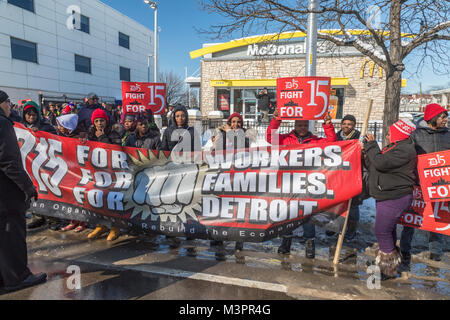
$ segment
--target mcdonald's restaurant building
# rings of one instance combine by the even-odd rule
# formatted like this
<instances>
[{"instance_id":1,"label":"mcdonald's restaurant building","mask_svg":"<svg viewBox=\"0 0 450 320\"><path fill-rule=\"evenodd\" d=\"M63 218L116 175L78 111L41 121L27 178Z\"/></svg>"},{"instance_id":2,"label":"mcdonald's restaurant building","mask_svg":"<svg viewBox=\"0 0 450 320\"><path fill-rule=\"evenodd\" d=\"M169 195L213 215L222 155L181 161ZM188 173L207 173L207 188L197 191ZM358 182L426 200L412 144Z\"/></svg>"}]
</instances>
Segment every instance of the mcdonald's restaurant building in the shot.
<instances>
[{"instance_id":1,"label":"mcdonald's restaurant building","mask_svg":"<svg viewBox=\"0 0 450 320\"><path fill-rule=\"evenodd\" d=\"M201 94L201 110L204 118L220 115L225 119L233 112L240 112L246 120L255 120L258 116L258 101L256 96L261 89L267 88L271 97L272 104L276 105L276 79L282 77L305 76L305 61L306 43L305 38L301 39L278 40L269 42L259 41L257 37L251 37L218 44L205 44L202 49L191 52L191 58L202 57L201 64L200 90ZM382 68L352 47L339 47L329 42L322 41L318 43L318 47L316 75L331 77L332 93L338 98L336 119L340 119L347 114L353 114L362 123L366 107L370 98L374 100L373 109L370 120L382 120L385 95L385 77ZM406 79L401 85L406 86Z\"/></svg>"}]
</instances>

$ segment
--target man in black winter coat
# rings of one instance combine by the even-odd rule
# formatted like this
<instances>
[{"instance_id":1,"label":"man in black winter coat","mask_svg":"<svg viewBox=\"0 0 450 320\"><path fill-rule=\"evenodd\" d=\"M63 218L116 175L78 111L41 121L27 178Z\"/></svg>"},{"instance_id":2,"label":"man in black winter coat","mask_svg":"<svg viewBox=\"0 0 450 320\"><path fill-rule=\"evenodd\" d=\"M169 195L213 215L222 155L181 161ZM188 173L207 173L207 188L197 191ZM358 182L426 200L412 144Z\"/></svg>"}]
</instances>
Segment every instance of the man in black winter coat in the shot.
<instances>
[{"instance_id":1,"label":"man in black winter coat","mask_svg":"<svg viewBox=\"0 0 450 320\"><path fill-rule=\"evenodd\" d=\"M79 121L77 130L85 132L89 132L88 131L91 125L91 118L93 113L96 109L100 109L106 112L111 125L112 126L115 122L112 116L109 111L104 108L100 103L99 105L99 100L98 96L94 93L90 93L88 96L88 101L84 108L81 109L78 113Z\"/></svg>"},{"instance_id":2,"label":"man in black winter coat","mask_svg":"<svg viewBox=\"0 0 450 320\"><path fill-rule=\"evenodd\" d=\"M130 147L140 148L152 150L158 150L161 143L159 130L155 129L151 130L149 126L149 120L145 117L138 117L135 132L128 136L125 142L125 146Z\"/></svg>"},{"instance_id":3,"label":"man in black winter coat","mask_svg":"<svg viewBox=\"0 0 450 320\"><path fill-rule=\"evenodd\" d=\"M431 104L426 106L423 120L419 120L417 126L416 130L412 133L411 138L415 145L417 155L442 151L450 150L450 132L447 127L448 113L445 108L437 104ZM408 227L404 227L401 236L400 248L402 253L402 270L409 270L411 256L410 252L412 239L414 234L414 228ZM430 259L437 261L441 261L443 236L437 233L429 232L429 243Z\"/></svg>"},{"instance_id":4,"label":"man in black winter coat","mask_svg":"<svg viewBox=\"0 0 450 320\"><path fill-rule=\"evenodd\" d=\"M37 275L33 275L28 268L26 237L25 209L29 208L31 198L37 199L38 195L36 190L32 182L23 167L21 156L12 120L8 119L11 111L8 95L4 92L0 90L0 286L4 286L4 290L13 291L38 284L46 281L47 274L43 273Z\"/></svg>"}]
</instances>

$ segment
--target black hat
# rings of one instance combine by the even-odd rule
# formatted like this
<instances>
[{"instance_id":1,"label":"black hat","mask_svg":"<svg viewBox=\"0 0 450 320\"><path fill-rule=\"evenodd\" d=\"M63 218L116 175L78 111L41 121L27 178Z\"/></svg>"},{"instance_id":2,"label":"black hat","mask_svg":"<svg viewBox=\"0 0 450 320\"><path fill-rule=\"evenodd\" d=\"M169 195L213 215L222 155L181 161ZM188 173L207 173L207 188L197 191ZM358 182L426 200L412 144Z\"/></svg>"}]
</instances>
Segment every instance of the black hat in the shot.
<instances>
[{"instance_id":1,"label":"black hat","mask_svg":"<svg viewBox=\"0 0 450 320\"><path fill-rule=\"evenodd\" d=\"M94 93L89 93L88 95L88 99L92 99L97 98L99 97Z\"/></svg>"},{"instance_id":2,"label":"black hat","mask_svg":"<svg viewBox=\"0 0 450 320\"><path fill-rule=\"evenodd\" d=\"M344 122L342 121L348 120L354 122L356 125L356 118L352 115L345 115L341 122Z\"/></svg>"},{"instance_id":3,"label":"black hat","mask_svg":"<svg viewBox=\"0 0 450 320\"><path fill-rule=\"evenodd\" d=\"M6 101L6 99L7 101L9 97L6 93L6 92L0 90L0 103L2 103Z\"/></svg>"}]
</instances>

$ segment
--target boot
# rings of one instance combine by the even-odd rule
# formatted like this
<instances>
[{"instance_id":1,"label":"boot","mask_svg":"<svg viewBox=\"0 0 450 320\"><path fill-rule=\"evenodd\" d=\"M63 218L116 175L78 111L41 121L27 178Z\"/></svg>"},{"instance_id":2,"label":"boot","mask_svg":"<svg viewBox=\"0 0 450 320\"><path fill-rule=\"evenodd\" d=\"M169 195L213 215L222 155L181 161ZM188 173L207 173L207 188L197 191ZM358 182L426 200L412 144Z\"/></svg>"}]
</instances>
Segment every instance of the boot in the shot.
<instances>
[{"instance_id":1,"label":"boot","mask_svg":"<svg viewBox=\"0 0 450 320\"><path fill-rule=\"evenodd\" d=\"M305 245L305 254L306 258L310 259L314 259L315 257L315 244L314 239L310 239L312 240L306 240Z\"/></svg>"},{"instance_id":2,"label":"boot","mask_svg":"<svg viewBox=\"0 0 450 320\"><path fill-rule=\"evenodd\" d=\"M236 251L242 251L243 249L243 247L244 243L242 242L236 241L235 248Z\"/></svg>"},{"instance_id":3,"label":"boot","mask_svg":"<svg viewBox=\"0 0 450 320\"><path fill-rule=\"evenodd\" d=\"M410 252L406 252L402 251L401 254L401 262L399 267L398 270L399 273L403 272L410 271L411 256Z\"/></svg>"},{"instance_id":4,"label":"boot","mask_svg":"<svg viewBox=\"0 0 450 320\"><path fill-rule=\"evenodd\" d=\"M375 261L376 265L380 268L381 276L381 280L385 280L395 278L398 274L397 270L401 262L401 257L397 250L390 253L384 253L378 249L376 252L376 257Z\"/></svg>"},{"instance_id":5,"label":"boot","mask_svg":"<svg viewBox=\"0 0 450 320\"><path fill-rule=\"evenodd\" d=\"M102 225L97 225L93 232L92 232L88 235L88 239L94 239L98 238L102 235L108 231L107 227Z\"/></svg>"},{"instance_id":6,"label":"boot","mask_svg":"<svg viewBox=\"0 0 450 320\"><path fill-rule=\"evenodd\" d=\"M33 216L33 218L31 222L27 225L27 229L30 230L38 228L42 226L46 223L46 221L44 217L37 216Z\"/></svg>"},{"instance_id":7,"label":"boot","mask_svg":"<svg viewBox=\"0 0 450 320\"><path fill-rule=\"evenodd\" d=\"M109 234L107 238L107 241L113 241L119 238L120 234L120 228L114 227L113 226L110 230Z\"/></svg>"},{"instance_id":8,"label":"boot","mask_svg":"<svg viewBox=\"0 0 450 320\"><path fill-rule=\"evenodd\" d=\"M292 237L287 237L283 236L282 239L282 243L278 249L278 253L283 254L289 254L290 252L291 245L292 241Z\"/></svg>"}]
</instances>

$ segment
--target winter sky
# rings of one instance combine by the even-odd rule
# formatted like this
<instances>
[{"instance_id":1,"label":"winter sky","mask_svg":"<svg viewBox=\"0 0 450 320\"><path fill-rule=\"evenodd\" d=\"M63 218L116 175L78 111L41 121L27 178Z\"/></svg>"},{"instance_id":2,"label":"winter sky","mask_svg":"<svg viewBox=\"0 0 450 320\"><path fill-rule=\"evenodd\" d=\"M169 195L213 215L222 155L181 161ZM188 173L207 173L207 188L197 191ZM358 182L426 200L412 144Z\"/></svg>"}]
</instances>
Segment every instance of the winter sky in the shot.
<instances>
[{"instance_id":1,"label":"winter sky","mask_svg":"<svg viewBox=\"0 0 450 320\"><path fill-rule=\"evenodd\" d=\"M188 69L188 76L194 73L200 66L200 58L191 60L189 52L201 48L203 43L220 42L225 42L231 39L221 39L213 40L210 35L200 34L196 29L206 29L210 26L224 21L223 17L217 15L213 15L201 10L197 0L157 0L158 4L158 24L161 29L159 36L159 71L171 71L184 77L186 66ZM408 84L404 91L407 92L419 92L419 83L422 82L422 89L425 91L432 86L436 86L440 85L450 87L450 75L442 76L434 74L430 63L426 63L420 76L411 76L410 72L416 70L416 65L418 60L418 56L413 56L405 62L406 70L403 74L403 78L408 78ZM103 2L140 23L152 30L154 29L154 13L152 9L141 0L100 0ZM237 34L235 38L239 38L242 36Z\"/></svg>"}]
</instances>

